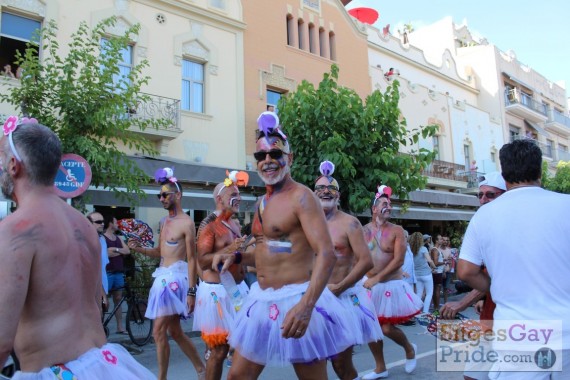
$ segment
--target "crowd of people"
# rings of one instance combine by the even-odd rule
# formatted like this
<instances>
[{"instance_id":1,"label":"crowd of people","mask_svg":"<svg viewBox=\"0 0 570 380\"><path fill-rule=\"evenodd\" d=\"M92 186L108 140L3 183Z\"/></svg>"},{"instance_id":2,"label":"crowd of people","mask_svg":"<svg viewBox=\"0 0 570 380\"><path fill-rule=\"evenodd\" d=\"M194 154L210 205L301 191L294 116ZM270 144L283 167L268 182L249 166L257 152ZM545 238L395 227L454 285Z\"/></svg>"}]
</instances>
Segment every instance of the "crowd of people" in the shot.
<instances>
[{"instance_id":1,"label":"crowd of people","mask_svg":"<svg viewBox=\"0 0 570 380\"><path fill-rule=\"evenodd\" d=\"M122 346L106 342L100 316L109 298L120 301L124 267L123 258L133 252L161 259L150 291L146 316L154 319L153 336L156 343L159 379L166 379L170 354L169 335L192 363L199 379L221 379L224 360L234 350L228 379L258 379L265 366L292 365L299 379L327 379L327 359L340 379L359 378L352 361L352 347L368 344L376 367L362 379L381 379L389 376L384 357L384 336L403 348L405 373L412 374L416 370L418 349L399 326L433 311L449 319L486 295L481 319L562 319L570 309L567 250L570 245L570 197L540 189L541 151L530 139L506 144L500 151L502 173L491 173L480 181L480 208L467 229L459 257L448 236L411 233L390 221L392 188L380 185L371 199L371 221L363 226L357 218L339 209L341 186L334 176L334 162L322 161L312 190L291 178L292 149L275 113L268 111L259 115L255 157L259 175L266 185L266 194L260 198L248 233L244 235L237 217L240 203L239 178L230 173L212 190L216 210L201 222L196 235L194 222L182 209L182 186L168 167L157 171L154 178L160 187L159 201L168 214L161 222L159 245L150 248L131 238L125 243L117 234L117 219L94 211L85 217L57 196L52 185L61 160L61 143L54 133L34 119L8 119L0 143L0 183L3 194L18 203L18 209L0 223L1 278L0 301L12 308L0 311L0 363L15 349L23 367L15 379L153 379L157 377L134 360ZM570 368L570 327L563 325L563 372L515 373L500 365L477 373L465 372L466 378L564 378ZM180 321L193 315L193 330L199 331L208 349L204 361L191 340L183 333ZM448 302L448 291L456 275L474 289L461 300ZM511 288L515 277L529 280L525 297ZM222 277L230 272L241 299L223 285ZM118 333L124 332L121 313L115 315ZM246 284L246 269L255 276Z\"/></svg>"}]
</instances>

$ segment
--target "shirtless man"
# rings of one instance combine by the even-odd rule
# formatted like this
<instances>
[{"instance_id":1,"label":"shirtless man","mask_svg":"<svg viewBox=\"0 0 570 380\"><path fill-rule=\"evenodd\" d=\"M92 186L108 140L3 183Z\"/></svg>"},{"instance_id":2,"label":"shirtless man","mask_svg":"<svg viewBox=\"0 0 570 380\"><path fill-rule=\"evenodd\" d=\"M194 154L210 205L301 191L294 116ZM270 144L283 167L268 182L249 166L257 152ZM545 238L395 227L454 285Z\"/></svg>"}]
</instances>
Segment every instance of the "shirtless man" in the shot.
<instances>
[{"instance_id":1,"label":"shirtless man","mask_svg":"<svg viewBox=\"0 0 570 380\"><path fill-rule=\"evenodd\" d=\"M420 312L423 306L421 299L416 295L411 287L402 279L403 275L402 267L406 249L406 242L402 228L389 222L391 214L391 188L384 186L380 186L372 205L372 221L364 226L365 239L371 252L374 265L373 269L368 272L364 287L372 290L372 300L376 308L377 315L384 335L388 337L404 348L406 355L405 371L410 374L416 369L416 345L410 343L404 333L394 325L407 321ZM384 378L388 376L383 355L383 341L368 343L376 362L376 367L374 371L362 377L366 380Z\"/></svg>"},{"instance_id":2,"label":"shirtless man","mask_svg":"<svg viewBox=\"0 0 570 380\"><path fill-rule=\"evenodd\" d=\"M152 274L155 279L149 294L148 305L145 316L154 320L153 335L157 349L157 357L159 368L159 380L166 380L170 353L170 347L168 341L168 333L172 337L194 366L200 380L205 378L205 368L194 345L182 330L180 319L185 318L194 310L196 291L195 231L194 222L181 208L182 188L173 175L172 168L158 169L155 175L155 180L162 185L158 197L163 206L168 212L168 216L164 219L161 229L159 246L154 248L147 248L140 246L140 242L133 239L128 240L129 247L135 251L153 257L161 257L160 267Z\"/></svg>"},{"instance_id":3,"label":"shirtless man","mask_svg":"<svg viewBox=\"0 0 570 380\"><path fill-rule=\"evenodd\" d=\"M329 290L339 298L349 313L351 331L357 338L357 344L364 344L377 341L383 338L381 329L376 318L375 309L362 284L365 273L373 267L371 256L365 241L361 223L354 217L338 209L340 195L338 182L331 176L334 172L334 165L329 161L324 161L320 166L321 175L315 183L315 193L319 199L323 209L337 258L336 264L328 284ZM332 359L333 369L341 380L352 380L358 377L358 373L354 367L352 359L352 347L350 347Z\"/></svg>"},{"instance_id":4,"label":"shirtless man","mask_svg":"<svg viewBox=\"0 0 570 380\"><path fill-rule=\"evenodd\" d=\"M224 261L223 271L232 264L241 262L257 266L258 282L253 284L249 294L236 318L235 327L230 335L229 344L236 349L228 380L257 379L265 365L287 365L292 363L299 379L327 379L326 358L343 351L354 343L346 330L344 314L340 302L326 287L336 260L331 240L321 206L311 190L293 180L290 174L292 155L286 136L279 130L277 114L265 112L257 119L260 130L254 155L257 161L258 173L266 184L267 192L260 201L252 224L252 232L256 240L254 253L217 253L213 261L213 269L219 262Z\"/></svg>"},{"instance_id":5,"label":"shirtless man","mask_svg":"<svg viewBox=\"0 0 570 380\"><path fill-rule=\"evenodd\" d=\"M131 379L156 379L151 373L132 358L121 345L107 344L101 321L101 247L96 229L83 215L57 196L54 187L54 180L61 163L61 143L53 131L32 119L10 116L4 125L0 146L1 189L5 197L17 203L18 209L0 223L0 277L3 283L0 289L0 356L0 363L4 363L12 348L16 351L23 372L18 372L13 379L62 378L80 378Z\"/></svg>"},{"instance_id":6,"label":"shirtless man","mask_svg":"<svg viewBox=\"0 0 570 380\"><path fill-rule=\"evenodd\" d=\"M219 273L211 269L213 257L215 253L228 251L233 253L239 249L243 240L238 220L231 217L239 211L240 197L237 185L231 178L227 178L224 182L217 185L214 190L216 206L215 218L210 218L208 223L200 226L197 248L198 252L198 263L202 271L201 277L203 281L198 288L197 297L197 308L194 316L193 330L202 332L202 338L210 351L206 364L206 380L222 379L223 363L229 351L227 338L235 316L235 311L230 298L220 283ZM231 269L237 284L243 281L244 275L243 266L234 264ZM247 287L244 282L245 288L241 287L240 291L244 291Z\"/></svg>"}]
</instances>

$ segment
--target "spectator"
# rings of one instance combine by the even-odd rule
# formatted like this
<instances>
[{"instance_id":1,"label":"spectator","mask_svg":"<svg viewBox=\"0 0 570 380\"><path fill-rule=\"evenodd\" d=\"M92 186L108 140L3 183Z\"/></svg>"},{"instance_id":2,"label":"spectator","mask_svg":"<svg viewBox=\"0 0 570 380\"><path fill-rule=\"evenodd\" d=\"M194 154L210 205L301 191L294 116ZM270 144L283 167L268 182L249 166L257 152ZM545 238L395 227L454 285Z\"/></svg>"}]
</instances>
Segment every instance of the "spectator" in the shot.
<instances>
[{"instance_id":1,"label":"spectator","mask_svg":"<svg viewBox=\"0 0 570 380\"><path fill-rule=\"evenodd\" d=\"M101 252L102 274L102 289L103 293L101 298L102 300L102 308L105 313L108 309L108 280L106 272L106 267L109 262L109 258L107 252L106 240L103 235L104 231L104 220L103 215L95 211L87 214L87 219L93 224L97 231L99 236L99 240L101 245Z\"/></svg>"},{"instance_id":2,"label":"spectator","mask_svg":"<svg viewBox=\"0 0 570 380\"><path fill-rule=\"evenodd\" d=\"M429 240L430 236L415 232L410 236L409 243L413 256L414 267L416 274L416 294L422 298L425 290L425 298L423 298L423 307L422 311L424 314L429 312L429 306L430 306L433 294L433 281L432 272L435 268L435 266L429 255L428 250L423 243Z\"/></svg>"}]
</instances>

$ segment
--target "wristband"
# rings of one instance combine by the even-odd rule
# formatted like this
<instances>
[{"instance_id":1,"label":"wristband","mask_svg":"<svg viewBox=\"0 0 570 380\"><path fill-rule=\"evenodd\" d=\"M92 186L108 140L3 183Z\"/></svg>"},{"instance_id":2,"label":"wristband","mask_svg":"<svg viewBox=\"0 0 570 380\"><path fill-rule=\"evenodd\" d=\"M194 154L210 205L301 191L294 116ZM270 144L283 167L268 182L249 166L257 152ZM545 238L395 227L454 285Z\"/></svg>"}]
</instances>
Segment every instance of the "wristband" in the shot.
<instances>
[{"instance_id":1,"label":"wristband","mask_svg":"<svg viewBox=\"0 0 570 380\"><path fill-rule=\"evenodd\" d=\"M234 260L234 264L240 264L242 261L242 253L238 251L235 251L234 254L235 258Z\"/></svg>"},{"instance_id":2,"label":"wristband","mask_svg":"<svg viewBox=\"0 0 570 380\"><path fill-rule=\"evenodd\" d=\"M196 296L197 288L196 286L192 286L194 287L190 287L187 292L187 296L191 296L194 297Z\"/></svg>"}]
</instances>

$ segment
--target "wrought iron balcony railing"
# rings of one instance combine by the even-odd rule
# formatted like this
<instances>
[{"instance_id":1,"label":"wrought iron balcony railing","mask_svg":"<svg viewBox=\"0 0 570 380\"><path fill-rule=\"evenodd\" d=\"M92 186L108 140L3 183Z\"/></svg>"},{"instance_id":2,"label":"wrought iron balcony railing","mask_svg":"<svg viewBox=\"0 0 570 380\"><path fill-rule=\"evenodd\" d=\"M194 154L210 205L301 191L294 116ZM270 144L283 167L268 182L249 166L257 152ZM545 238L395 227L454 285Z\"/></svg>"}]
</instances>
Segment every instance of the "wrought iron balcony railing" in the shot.
<instances>
[{"instance_id":1,"label":"wrought iron balcony railing","mask_svg":"<svg viewBox=\"0 0 570 380\"><path fill-rule=\"evenodd\" d=\"M172 132L180 132L180 100L144 93L145 99L144 101L139 101L136 106L128 110L127 114L130 119L135 119L133 118L148 120L164 119L168 121L167 125L160 130L166 130Z\"/></svg>"},{"instance_id":2,"label":"wrought iron balcony railing","mask_svg":"<svg viewBox=\"0 0 570 380\"><path fill-rule=\"evenodd\" d=\"M531 96L517 89L506 89L505 92L505 105L508 106L516 104L524 105L523 106L542 115L547 116L547 106L534 100Z\"/></svg>"}]
</instances>

